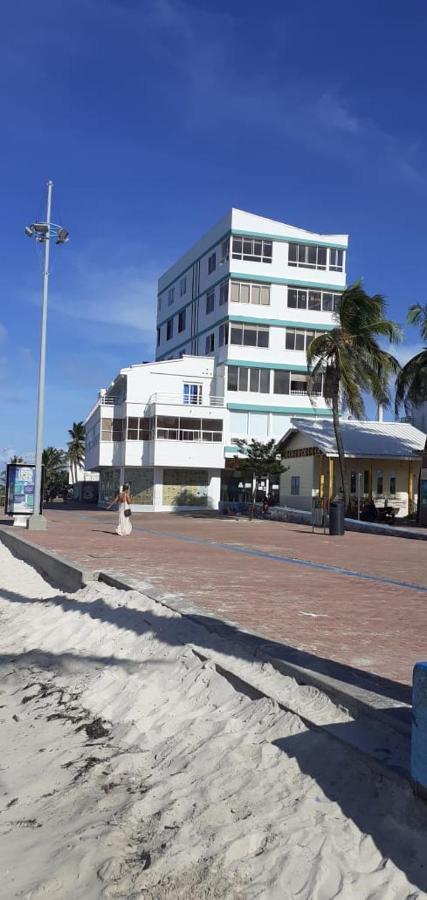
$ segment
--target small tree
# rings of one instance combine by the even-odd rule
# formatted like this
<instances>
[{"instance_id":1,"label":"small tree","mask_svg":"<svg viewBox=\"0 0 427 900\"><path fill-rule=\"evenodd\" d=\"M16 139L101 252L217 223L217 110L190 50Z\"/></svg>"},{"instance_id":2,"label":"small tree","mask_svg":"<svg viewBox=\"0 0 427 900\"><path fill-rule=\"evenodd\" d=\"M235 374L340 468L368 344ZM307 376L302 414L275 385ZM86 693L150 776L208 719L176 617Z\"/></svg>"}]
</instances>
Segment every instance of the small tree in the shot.
<instances>
[{"instance_id":1,"label":"small tree","mask_svg":"<svg viewBox=\"0 0 427 900\"><path fill-rule=\"evenodd\" d=\"M239 439L235 441L236 445L242 454L244 454L243 458L235 456L236 466L243 476L250 478L252 483L252 492L250 512L250 519L254 517L257 490L261 479L271 475L279 476L288 469L282 463L276 440L272 439L265 443L252 439L250 442L244 439Z\"/></svg>"}]
</instances>

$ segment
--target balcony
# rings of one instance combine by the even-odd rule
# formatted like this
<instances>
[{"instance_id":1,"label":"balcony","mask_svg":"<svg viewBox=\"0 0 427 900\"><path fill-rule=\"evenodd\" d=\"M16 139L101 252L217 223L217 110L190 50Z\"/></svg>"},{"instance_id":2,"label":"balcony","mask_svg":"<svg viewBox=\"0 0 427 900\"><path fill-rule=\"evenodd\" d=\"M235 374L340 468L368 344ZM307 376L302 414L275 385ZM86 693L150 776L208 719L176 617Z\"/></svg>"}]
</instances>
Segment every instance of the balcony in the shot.
<instances>
[{"instance_id":1,"label":"balcony","mask_svg":"<svg viewBox=\"0 0 427 900\"><path fill-rule=\"evenodd\" d=\"M148 401L147 405L167 405L190 406L224 408L224 397L206 395L201 392L193 395L178 394L158 393L158 392L151 395Z\"/></svg>"}]
</instances>

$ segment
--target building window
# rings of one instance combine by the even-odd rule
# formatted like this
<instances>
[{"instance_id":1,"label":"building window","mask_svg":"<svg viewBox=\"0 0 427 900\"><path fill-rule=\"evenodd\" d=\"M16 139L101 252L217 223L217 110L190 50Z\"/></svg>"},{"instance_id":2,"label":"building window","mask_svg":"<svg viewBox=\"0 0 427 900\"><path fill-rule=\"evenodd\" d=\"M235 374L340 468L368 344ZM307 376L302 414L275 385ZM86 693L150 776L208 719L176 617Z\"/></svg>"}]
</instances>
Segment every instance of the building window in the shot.
<instances>
[{"instance_id":1,"label":"building window","mask_svg":"<svg viewBox=\"0 0 427 900\"><path fill-rule=\"evenodd\" d=\"M273 392L277 394L308 395L308 374L304 372L291 372L284 370L274 370ZM323 388L323 376L319 375L314 379L311 393L315 396L321 396Z\"/></svg>"},{"instance_id":2,"label":"building window","mask_svg":"<svg viewBox=\"0 0 427 900\"><path fill-rule=\"evenodd\" d=\"M185 276L180 279L180 296L184 296L186 294L187 286L187 280L186 276Z\"/></svg>"},{"instance_id":3,"label":"building window","mask_svg":"<svg viewBox=\"0 0 427 900\"><path fill-rule=\"evenodd\" d=\"M370 480L369 473L370 475L369 470L364 470L363 477L363 488L364 494L369 494L369 484Z\"/></svg>"},{"instance_id":4,"label":"building window","mask_svg":"<svg viewBox=\"0 0 427 900\"><path fill-rule=\"evenodd\" d=\"M153 419L148 417L129 417L127 420L127 440L152 440L152 429Z\"/></svg>"},{"instance_id":5,"label":"building window","mask_svg":"<svg viewBox=\"0 0 427 900\"><path fill-rule=\"evenodd\" d=\"M215 296L214 291L212 291L207 294L206 299L206 314L210 314L214 311L215 301Z\"/></svg>"},{"instance_id":6,"label":"building window","mask_svg":"<svg viewBox=\"0 0 427 900\"><path fill-rule=\"evenodd\" d=\"M220 286L219 303L219 305L223 305L227 303L228 301L228 289L229 285L228 281L223 281Z\"/></svg>"},{"instance_id":7,"label":"building window","mask_svg":"<svg viewBox=\"0 0 427 900\"><path fill-rule=\"evenodd\" d=\"M213 252L208 258L208 274L211 274L216 268L216 252Z\"/></svg>"},{"instance_id":8,"label":"building window","mask_svg":"<svg viewBox=\"0 0 427 900\"><path fill-rule=\"evenodd\" d=\"M291 476L291 495L295 496L300 495L300 476Z\"/></svg>"},{"instance_id":9,"label":"building window","mask_svg":"<svg viewBox=\"0 0 427 900\"><path fill-rule=\"evenodd\" d=\"M120 418L108 419L103 417L101 424L101 441L122 441L124 436L124 420Z\"/></svg>"},{"instance_id":10,"label":"building window","mask_svg":"<svg viewBox=\"0 0 427 900\"><path fill-rule=\"evenodd\" d=\"M214 351L214 333L212 333L206 336L205 345L205 353L208 354Z\"/></svg>"},{"instance_id":11,"label":"building window","mask_svg":"<svg viewBox=\"0 0 427 900\"><path fill-rule=\"evenodd\" d=\"M290 374L288 371L280 370L274 370L273 389L274 394L289 394L289 382Z\"/></svg>"},{"instance_id":12,"label":"building window","mask_svg":"<svg viewBox=\"0 0 427 900\"><path fill-rule=\"evenodd\" d=\"M173 287L168 290L168 306L169 306L173 305L174 301L174 296L175 288Z\"/></svg>"},{"instance_id":13,"label":"building window","mask_svg":"<svg viewBox=\"0 0 427 900\"><path fill-rule=\"evenodd\" d=\"M383 494L384 486L383 471L378 469L377 474L377 486L376 484L377 489L376 491L377 495L381 495Z\"/></svg>"},{"instance_id":14,"label":"building window","mask_svg":"<svg viewBox=\"0 0 427 900\"><path fill-rule=\"evenodd\" d=\"M390 495L396 495L396 475L392 474L389 479L389 491Z\"/></svg>"},{"instance_id":15,"label":"building window","mask_svg":"<svg viewBox=\"0 0 427 900\"><path fill-rule=\"evenodd\" d=\"M290 266L294 266L325 270L327 267L327 248L319 246L289 243L289 248L288 261Z\"/></svg>"},{"instance_id":16,"label":"building window","mask_svg":"<svg viewBox=\"0 0 427 900\"><path fill-rule=\"evenodd\" d=\"M288 308L303 309L308 309L316 311L331 312L337 312L342 294L320 291L309 291L305 289L294 289L288 288L287 304Z\"/></svg>"},{"instance_id":17,"label":"building window","mask_svg":"<svg viewBox=\"0 0 427 900\"><path fill-rule=\"evenodd\" d=\"M222 443L223 423L221 419L203 419L192 417L184 417L158 416L156 420L156 438L162 440L198 441Z\"/></svg>"},{"instance_id":18,"label":"building window","mask_svg":"<svg viewBox=\"0 0 427 900\"><path fill-rule=\"evenodd\" d=\"M261 393L269 393L270 370L253 367L228 366L228 390L233 391L245 391Z\"/></svg>"},{"instance_id":19,"label":"building window","mask_svg":"<svg viewBox=\"0 0 427 900\"><path fill-rule=\"evenodd\" d=\"M287 350L295 350L306 351L314 339L324 333L310 330L300 329L286 328L285 346Z\"/></svg>"},{"instance_id":20,"label":"building window","mask_svg":"<svg viewBox=\"0 0 427 900\"><path fill-rule=\"evenodd\" d=\"M221 262L222 264L229 260L229 238L228 238L222 242L221 247Z\"/></svg>"},{"instance_id":21,"label":"building window","mask_svg":"<svg viewBox=\"0 0 427 900\"><path fill-rule=\"evenodd\" d=\"M223 323L219 328L219 340L218 342L220 347L228 344L228 323Z\"/></svg>"},{"instance_id":22,"label":"building window","mask_svg":"<svg viewBox=\"0 0 427 900\"><path fill-rule=\"evenodd\" d=\"M166 325L166 340L170 340L173 336L173 318L171 318L167 320Z\"/></svg>"},{"instance_id":23,"label":"building window","mask_svg":"<svg viewBox=\"0 0 427 900\"><path fill-rule=\"evenodd\" d=\"M344 254L343 250L339 249L330 248L329 253L329 269L333 271L343 271L343 264Z\"/></svg>"},{"instance_id":24,"label":"building window","mask_svg":"<svg viewBox=\"0 0 427 900\"><path fill-rule=\"evenodd\" d=\"M232 247L232 258L242 260L267 263L272 263L272 256L273 246L272 241L243 236L243 237L234 236Z\"/></svg>"},{"instance_id":25,"label":"building window","mask_svg":"<svg viewBox=\"0 0 427 900\"><path fill-rule=\"evenodd\" d=\"M264 326L252 325L248 323L240 324L232 323L230 327L230 344L245 346L269 348L269 328Z\"/></svg>"},{"instance_id":26,"label":"building window","mask_svg":"<svg viewBox=\"0 0 427 900\"><path fill-rule=\"evenodd\" d=\"M186 326L186 309L184 309L179 312L178 317L178 332L180 333L184 331Z\"/></svg>"},{"instance_id":27,"label":"building window","mask_svg":"<svg viewBox=\"0 0 427 900\"><path fill-rule=\"evenodd\" d=\"M184 383L183 388L183 403L187 405L202 405L202 385L197 383Z\"/></svg>"},{"instance_id":28,"label":"building window","mask_svg":"<svg viewBox=\"0 0 427 900\"><path fill-rule=\"evenodd\" d=\"M231 281L231 293L230 298L232 302L249 303L256 305L270 305L270 284L264 285L252 282L239 282Z\"/></svg>"},{"instance_id":29,"label":"building window","mask_svg":"<svg viewBox=\"0 0 427 900\"><path fill-rule=\"evenodd\" d=\"M306 395L308 392L308 377L306 373L298 373L290 372L290 391L291 395Z\"/></svg>"},{"instance_id":30,"label":"building window","mask_svg":"<svg viewBox=\"0 0 427 900\"><path fill-rule=\"evenodd\" d=\"M158 302L157 304L158 308L158 312L160 312L162 308L162 297L160 296L158 296Z\"/></svg>"},{"instance_id":31,"label":"building window","mask_svg":"<svg viewBox=\"0 0 427 900\"><path fill-rule=\"evenodd\" d=\"M355 494L357 490L356 483L357 477L357 473L353 471L352 470L350 477L350 492L351 494Z\"/></svg>"}]
</instances>

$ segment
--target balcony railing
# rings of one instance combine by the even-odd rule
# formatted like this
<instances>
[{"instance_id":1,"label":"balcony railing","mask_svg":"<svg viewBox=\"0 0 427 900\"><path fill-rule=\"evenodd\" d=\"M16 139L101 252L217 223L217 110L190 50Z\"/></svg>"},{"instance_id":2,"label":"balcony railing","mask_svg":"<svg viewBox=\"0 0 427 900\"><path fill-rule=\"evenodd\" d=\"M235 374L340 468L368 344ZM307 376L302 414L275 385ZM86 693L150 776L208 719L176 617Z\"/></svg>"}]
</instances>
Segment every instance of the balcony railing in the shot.
<instances>
[{"instance_id":1,"label":"balcony railing","mask_svg":"<svg viewBox=\"0 0 427 900\"><path fill-rule=\"evenodd\" d=\"M191 396L185 396L181 394L155 393L150 396L147 405L156 404L168 405L191 406L220 407L224 407L224 397L214 396L203 394Z\"/></svg>"},{"instance_id":2,"label":"balcony railing","mask_svg":"<svg viewBox=\"0 0 427 900\"><path fill-rule=\"evenodd\" d=\"M291 389L290 393L291 395L300 396L304 396L309 397L307 389L303 390L304 389ZM322 396L322 392L320 391L312 391L312 396L316 397L320 397Z\"/></svg>"}]
</instances>

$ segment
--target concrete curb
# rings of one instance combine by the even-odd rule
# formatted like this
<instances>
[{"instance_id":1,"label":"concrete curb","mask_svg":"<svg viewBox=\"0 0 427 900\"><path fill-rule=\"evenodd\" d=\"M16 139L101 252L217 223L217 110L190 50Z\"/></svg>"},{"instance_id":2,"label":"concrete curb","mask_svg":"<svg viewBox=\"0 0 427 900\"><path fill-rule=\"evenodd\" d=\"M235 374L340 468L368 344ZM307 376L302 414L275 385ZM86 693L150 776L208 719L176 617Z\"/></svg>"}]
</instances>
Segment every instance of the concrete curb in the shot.
<instances>
[{"instance_id":1,"label":"concrete curb","mask_svg":"<svg viewBox=\"0 0 427 900\"><path fill-rule=\"evenodd\" d=\"M0 540L11 552L15 556L32 566L51 583L56 587L72 592L79 590L89 582L98 579L98 573L86 570L53 552L42 548L15 534L12 528L0 526Z\"/></svg>"},{"instance_id":2,"label":"concrete curb","mask_svg":"<svg viewBox=\"0 0 427 900\"><path fill-rule=\"evenodd\" d=\"M216 636L221 638L221 630L214 626L209 629L209 619L226 629L233 628L233 636L227 635L228 640L244 642L258 663L268 663L283 675L293 678L298 684L316 687L357 720L370 722L377 739L370 748L361 746L355 737L333 725L319 724L310 718L309 714L300 712L270 692L266 692L258 681L236 673L231 665L216 661L214 650L196 651L200 659L210 661L220 673L239 689L259 697L264 696L277 702L281 708L298 716L309 728L327 733L333 740L345 745L352 752L365 758L368 763L379 772L400 783L410 783L409 755L411 707L400 704L383 695L372 692L270 655L265 638L223 618L219 619L216 614L202 607L194 607L182 598L145 585L135 579L129 578L125 579L118 574L100 571L98 580L120 590L138 592L172 611L184 616ZM403 765L393 765L393 758L383 759L372 749L376 742L387 744L387 731L389 736L394 735L401 752L406 758Z\"/></svg>"},{"instance_id":3,"label":"concrete curb","mask_svg":"<svg viewBox=\"0 0 427 900\"><path fill-rule=\"evenodd\" d=\"M400 527L396 525L379 524L375 522L365 522L352 519L346 517L344 521L346 531L402 538L412 540L427 541L427 529L424 531L412 531L410 528ZM311 526L312 518L311 512L303 510L297 510L284 507L272 507L270 511L268 521L286 522L293 524L307 524ZM280 510L283 510L283 518L280 517ZM279 510L276 516L275 510Z\"/></svg>"},{"instance_id":4,"label":"concrete curb","mask_svg":"<svg viewBox=\"0 0 427 900\"><path fill-rule=\"evenodd\" d=\"M307 666L301 665L291 660L277 657L268 651L270 643L266 637L254 631L246 629L237 623L226 619L201 606L195 606L178 596L153 588L141 587L141 583L134 579L100 571L98 576L100 581L122 590L136 590L171 610L185 616L200 625L201 615L207 620L202 625L221 638L221 626L226 630L238 631L238 637L251 645L257 658L269 663L284 675L291 677L301 684L312 685L331 697L334 701L348 710L350 714L368 716L409 738L411 731L411 706L391 699L385 695L342 681L331 675L315 671L308 665L309 657L302 651L298 651L298 658L302 661L307 661ZM217 622L220 627L209 629L209 620Z\"/></svg>"}]
</instances>

